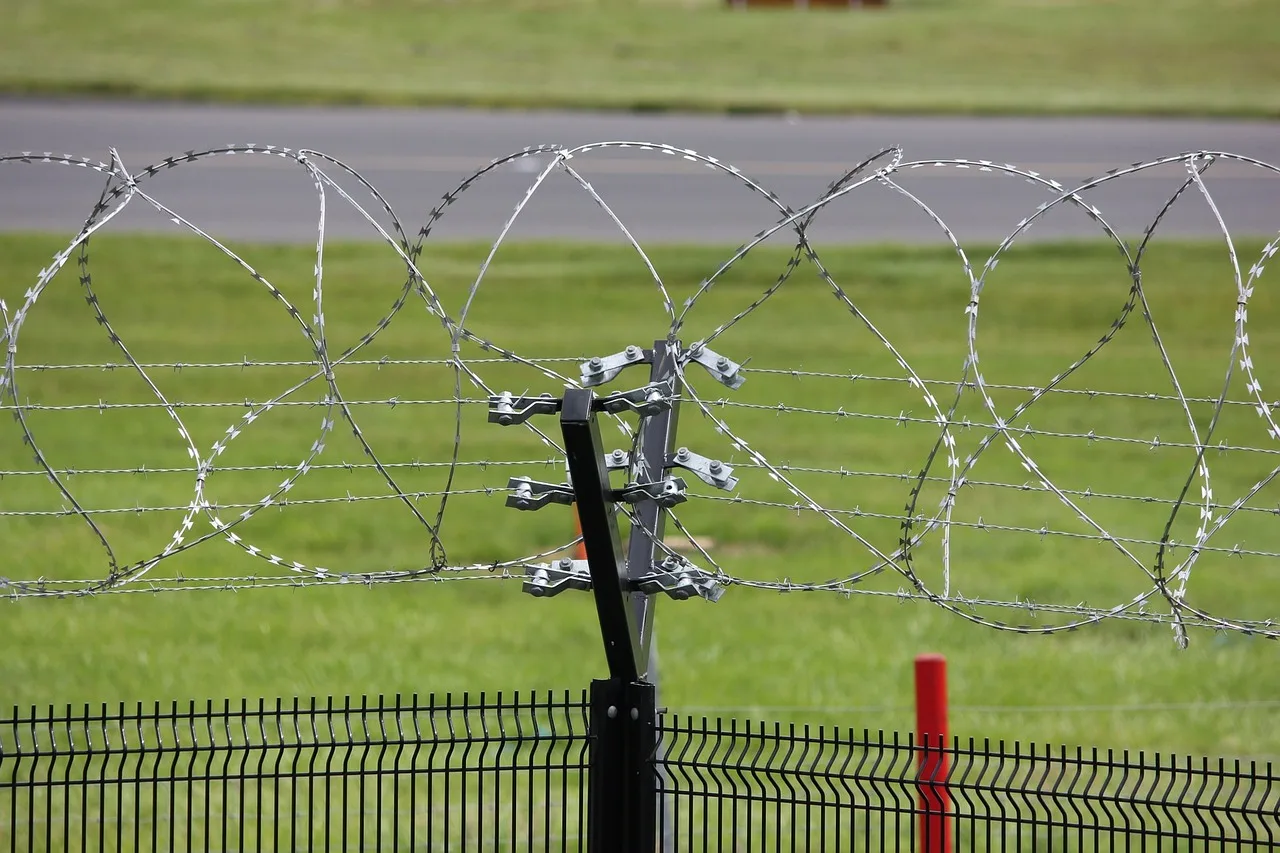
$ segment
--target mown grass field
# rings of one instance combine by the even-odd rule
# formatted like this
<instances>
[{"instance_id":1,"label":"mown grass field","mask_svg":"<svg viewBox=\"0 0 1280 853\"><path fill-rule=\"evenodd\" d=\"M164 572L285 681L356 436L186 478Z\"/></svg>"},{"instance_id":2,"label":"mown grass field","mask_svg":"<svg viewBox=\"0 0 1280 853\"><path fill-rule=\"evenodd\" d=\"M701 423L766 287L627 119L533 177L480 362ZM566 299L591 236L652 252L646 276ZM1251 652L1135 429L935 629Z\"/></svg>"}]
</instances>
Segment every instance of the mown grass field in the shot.
<instances>
[{"instance_id":1,"label":"mown grass field","mask_svg":"<svg viewBox=\"0 0 1280 853\"><path fill-rule=\"evenodd\" d=\"M717 0L296 0L243 2L122 0L105 16L100 5L77 0L10 0L0 38L0 92L45 94L94 94L254 101L740 111L1230 115L1273 117L1280 113L1280 7L1269 0L1202 2L1195 0L891 0L887 8L871 10L733 10Z\"/></svg>"},{"instance_id":2,"label":"mown grass field","mask_svg":"<svg viewBox=\"0 0 1280 853\"><path fill-rule=\"evenodd\" d=\"M1169 627L1123 621L1047 637L995 632L929 606L879 598L730 588L719 603L660 601L657 619L665 706L895 730L911 727L911 659L920 652L944 652L950 661L956 735L1265 757L1280 753L1274 717L1280 690L1273 642L1196 630L1186 651L1176 649ZM581 593L533 601L512 580L457 583L100 596L83 600L5 602L0 611L0 705L579 687L605 670L591 603ZM878 547L894 548L908 484L892 474L915 474L938 436L920 394L807 265L778 294L715 342L716 350L751 363L747 383L736 393L691 373L696 391L733 429L827 507L864 513L843 518ZM186 363L310 359L296 324L253 281L206 245L179 239L102 236L90 244L92 283L111 325L141 362ZM653 285L632 252L607 245L523 244L501 250L467 322L478 334L538 359L604 354L663 336L667 327ZM162 409L98 407L155 400L128 370L19 370L21 401L86 409L25 412L42 453L58 468L149 472L71 476L68 482L85 508L185 507L192 495L191 460ZM1118 315L1131 282L1114 247L1092 243L1035 246L1011 253L990 277L982 304L979 346L988 383L1042 384L1090 347ZM681 418L683 444L739 466L739 495L764 505L725 504L698 482L678 514L735 577L815 582L867 569L869 552L818 516L785 508L795 500L690 407ZM1176 499L1194 463L1184 414L1170 401L1054 394L1023 417L1035 430L1103 438L1027 437L1024 445L1062 488ZM953 253L929 247L825 249L822 258L851 298L926 379L956 380L964 357L966 282ZM1110 607L1150 587L1141 570L1095 539L960 526L951 543L951 589L972 596ZM560 477L547 449L526 431L486 425L484 405L463 406L461 460L529 463L463 467L442 531L451 565L516 557L567 542L573 530L566 508L523 514L501 506L508 476ZM1216 397L1227 370L1237 295L1226 253L1219 244L1156 242L1142 266L1151 309L1188 396ZM366 500L269 508L238 530L247 540L288 559L348 572L426 565L430 538L397 501ZM336 380L383 462L445 462L453 450L454 407L453 373L442 365L339 366ZM404 270L385 247L333 243L324 254L326 328L335 354L351 345L391 308ZM243 400L263 400L308 374L297 366L155 369L153 379L171 400L232 404L181 412L202 453L245 411ZM23 327L15 357L19 366L120 363L69 267L55 279ZM107 559L80 519L0 515L2 577L101 578ZM979 463L961 499L956 521L1067 533L1087 532L1050 494L1006 488L1028 480L1010 453L996 446ZM313 382L229 442L218 467L296 466L319 433L324 387ZM1207 553L1196 567L1188 600L1224 617L1273 617L1280 581L1274 558ZM1138 314L1064 388L1167 393L1170 383ZM696 304L681 337L693 341L757 297L785 265L786 250L761 247ZM65 500L37 475L17 426L6 417L0 439L0 512L57 510ZM450 345L439 324L413 300L361 355L370 359L445 359ZM183 514L171 509L94 516L125 565L161 550ZM0 294L12 313L60 243L52 235L0 236ZM283 574L220 540L163 561L150 578ZM420 262L425 275L455 316L486 246L428 243ZM309 316L314 254L298 247L243 246L245 256ZM658 247L651 258L679 304L729 253L718 247ZM1094 497L1079 499L1114 534L1132 539L1159 538L1169 505ZM389 494L373 471L339 465L304 476L289 500ZM1214 500L1228 504L1275 464L1266 452L1214 451ZM1280 300L1261 285L1250 302L1251 347L1265 389L1280 333ZM282 481L281 471L215 470L206 497L223 504L254 503ZM1278 551L1271 513L1236 516L1213 544ZM1250 406L1228 407L1212 443L1265 449L1266 429ZM558 384L523 366L477 364L492 387L539 393ZM317 463L366 462L341 421ZM431 492L444 486L441 468L396 468L402 490ZM934 536L915 555L920 578L940 589L941 546ZM1194 507L1175 519L1173 538L1188 539L1198 520ZM894 592L906 582L888 572L867 580L866 588ZM1040 625L1045 614L985 609L983 614ZM970 453L985 433L980 426L957 433L960 453ZM989 416L968 396L957 411L979 425ZM994 391L998 406L1010 411L1024 392ZM942 493L931 483L921 511L931 511ZM1240 244L1246 269L1263 244ZM832 414L778 412L778 402ZM1244 379L1236 372L1229 395L1242 400ZM1211 407L1199 404L1192 415L1204 427ZM1269 487L1250 506L1275 506ZM1130 545L1147 562L1155 547ZM795 377L787 369L839 375ZM432 518L435 498L418 504Z\"/></svg>"}]
</instances>

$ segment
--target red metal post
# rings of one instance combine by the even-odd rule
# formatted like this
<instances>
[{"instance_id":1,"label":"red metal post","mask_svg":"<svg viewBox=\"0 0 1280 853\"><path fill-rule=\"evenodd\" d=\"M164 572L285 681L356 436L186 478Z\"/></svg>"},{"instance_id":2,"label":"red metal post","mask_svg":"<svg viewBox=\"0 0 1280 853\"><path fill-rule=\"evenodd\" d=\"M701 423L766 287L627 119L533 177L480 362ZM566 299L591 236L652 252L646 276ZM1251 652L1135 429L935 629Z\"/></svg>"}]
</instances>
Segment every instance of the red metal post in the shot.
<instances>
[{"instance_id":1,"label":"red metal post","mask_svg":"<svg viewBox=\"0 0 1280 853\"><path fill-rule=\"evenodd\" d=\"M946 671L945 657L938 654L925 654L915 658L915 680L917 719L920 853L942 853L951 849L951 829L948 815L950 803L947 781L949 773L946 745L948 737Z\"/></svg>"}]
</instances>

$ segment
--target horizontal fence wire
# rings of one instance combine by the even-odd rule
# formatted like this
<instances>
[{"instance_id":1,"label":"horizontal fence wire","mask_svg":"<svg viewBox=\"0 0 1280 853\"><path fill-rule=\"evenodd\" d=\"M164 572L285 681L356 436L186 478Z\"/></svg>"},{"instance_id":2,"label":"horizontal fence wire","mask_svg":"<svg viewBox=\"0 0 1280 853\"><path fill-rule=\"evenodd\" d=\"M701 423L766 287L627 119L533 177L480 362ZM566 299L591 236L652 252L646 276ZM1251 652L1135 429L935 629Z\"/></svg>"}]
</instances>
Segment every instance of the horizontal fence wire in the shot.
<instances>
[{"instance_id":1,"label":"horizontal fence wire","mask_svg":"<svg viewBox=\"0 0 1280 853\"><path fill-rule=\"evenodd\" d=\"M931 835L946 823L946 848L959 851L1272 850L1280 834L1280 777L1271 763L1029 744L957 738L925 748L912 735L676 716L660 720L661 756L658 761L662 830L679 851L854 850L906 851L944 849ZM930 774L923 765L948 768ZM921 821L922 813L939 819Z\"/></svg>"},{"instance_id":2,"label":"horizontal fence wire","mask_svg":"<svg viewBox=\"0 0 1280 853\"><path fill-rule=\"evenodd\" d=\"M455 694L334 701L231 703L17 711L0 722L0 839L0 850L26 851L533 850L578 850L584 834L587 734L583 693Z\"/></svg>"},{"instance_id":3,"label":"horizontal fence wire","mask_svg":"<svg viewBox=\"0 0 1280 853\"><path fill-rule=\"evenodd\" d=\"M587 695L567 692L308 701L31 709L0 719L0 847L9 851L586 850L587 778L592 743ZM1280 835L1280 777L1271 763L958 738L925 749L912 735L662 714L657 727L658 821L664 851L932 850L925 835L946 824L950 850L1270 850Z\"/></svg>"}]
</instances>

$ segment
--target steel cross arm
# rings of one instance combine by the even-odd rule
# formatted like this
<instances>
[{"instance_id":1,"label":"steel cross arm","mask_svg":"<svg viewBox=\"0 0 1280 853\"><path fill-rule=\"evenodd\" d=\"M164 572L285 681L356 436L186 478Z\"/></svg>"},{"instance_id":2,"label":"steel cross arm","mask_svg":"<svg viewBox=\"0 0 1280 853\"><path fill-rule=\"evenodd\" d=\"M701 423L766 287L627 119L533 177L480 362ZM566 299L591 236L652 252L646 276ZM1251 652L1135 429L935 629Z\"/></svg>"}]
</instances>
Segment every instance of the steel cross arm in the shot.
<instances>
[{"instance_id":1,"label":"steel cross arm","mask_svg":"<svg viewBox=\"0 0 1280 853\"><path fill-rule=\"evenodd\" d=\"M645 594L630 589L599 427L593 407L596 396L591 389L566 387L560 417L570 478L574 489L597 613L611 677L630 682L638 681L647 668L647 655L642 658L642 623L636 614L643 614Z\"/></svg>"}]
</instances>

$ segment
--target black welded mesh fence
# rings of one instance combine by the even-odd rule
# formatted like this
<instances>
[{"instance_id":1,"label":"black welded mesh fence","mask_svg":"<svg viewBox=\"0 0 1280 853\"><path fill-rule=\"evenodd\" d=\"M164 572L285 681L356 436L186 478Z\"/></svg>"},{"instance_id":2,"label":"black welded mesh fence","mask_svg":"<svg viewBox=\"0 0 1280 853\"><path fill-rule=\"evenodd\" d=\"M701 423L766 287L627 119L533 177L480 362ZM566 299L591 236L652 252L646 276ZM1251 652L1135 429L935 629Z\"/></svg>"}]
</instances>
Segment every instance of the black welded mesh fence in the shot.
<instances>
[{"instance_id":1,"label":"black welded mesh fence","mask_svg":"<svg viewBox=\"0 0 1280 853\"><path fill-rule=\"evenodd\" d=\"M658 726L665 753L659 775L666 828L680 851L797 850L969 850L1137 851L1272 850L1280 840L1280 778L1270 763L1157 755L1140 752L1041 746L952 739L943 750L933 745L929 758L944 757L947 771L929 774L920 772L922 753L913 736L788 725L667 717ZM945 817L922 818L922 796L928 804L945 803Z\"/></svg>"},{"instance_id":2,"label":"black welded mesh fence","mask_svg":"<svg viewBox=\"0 0 1280 853\"><path fill-rule=\"evenodd\" d=\"M30 712L0 722L0 851L495 850L578 850L584 833L587 732L584 694L434 696L410 699L205 705Z\"/></svg>"},{"instance_id":3,"label":"black welded mesh fence","mask_svg":"<svg viewBox=\"0 0 1280 853\"><path fill-rule=\"evenodd\" d=\"M586 693L360 700L15 712L0 724L0 851L495 850L586 850L590 746ZM921 818L920 751L910 737L664 715L659 722L660 846L679 851L933 850L920 833L942 825ZM1280 780L1270 764L954 740L945 748L949 850L1267 850L1280 838Z\"/></svg>"}]
</instances>

